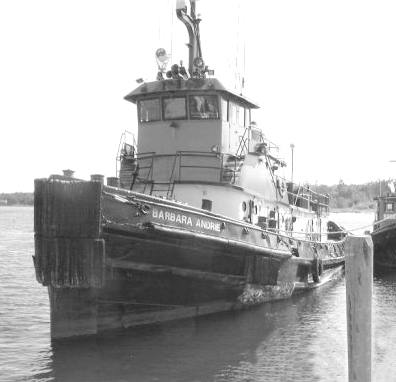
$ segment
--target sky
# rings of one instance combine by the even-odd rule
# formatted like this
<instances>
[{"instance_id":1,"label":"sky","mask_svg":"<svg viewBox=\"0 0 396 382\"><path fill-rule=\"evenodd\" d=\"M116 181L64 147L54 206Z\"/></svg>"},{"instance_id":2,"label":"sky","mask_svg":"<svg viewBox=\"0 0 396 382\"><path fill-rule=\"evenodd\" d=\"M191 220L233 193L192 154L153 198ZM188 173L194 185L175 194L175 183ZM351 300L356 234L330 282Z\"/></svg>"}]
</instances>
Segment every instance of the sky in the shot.
<instances>
[{"instance_id":1,"label":"sky","mask_svg":"<svg viewBox=\"0 0 396 382\"><path fill-rule=\"evenodd\" d=\"M289 164L286 174L290 175L291 152L290 143L294 144L294 180L313 184L362 183L396 177L396 149L396 22L396 1L303 0L262 1L256 0L198 0L197 10L201 15L201 40L204 60L215 72L215 77L232 90L240 90L240 78L246 78L243 94L262 106L252 117L263 130L266 137L281 146L281 155ZM77 177L88 179L90 174L98 173L115 177L117 149L122 131L136 131L137 119L135 106L122 98L137 86L136 79L154 80L157 72L154 54L157 48L164 47L171 55L171 63L186 62L188 36L185 28L174 13L175 0L94 0L15 0L0 2L0 192L33 191L33 179L50 176L70 167Z\"/></svg>"}]
</instances>

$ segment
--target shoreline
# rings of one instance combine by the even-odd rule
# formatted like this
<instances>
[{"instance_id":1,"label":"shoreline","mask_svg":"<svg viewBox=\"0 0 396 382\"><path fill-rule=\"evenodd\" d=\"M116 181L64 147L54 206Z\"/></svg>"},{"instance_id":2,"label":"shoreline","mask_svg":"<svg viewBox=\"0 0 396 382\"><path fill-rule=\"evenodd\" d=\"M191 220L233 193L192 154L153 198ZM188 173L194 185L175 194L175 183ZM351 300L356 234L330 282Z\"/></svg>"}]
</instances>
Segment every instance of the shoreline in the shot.
<instances>
[{"instance_id":1,"label":"shoreline","mask_svg":"<svg viewBox=\"0 0 396 382\"><path fill-rule=\"evenodd\" d=\"M0 209L2 207L34 207L34 204L9 204L5 205L0 205Z\"/></svg>"},{"instance_id":2,"label":"shoreline","mask_svg":"<svg viewBox=\"0 0 396 382\"><path fill-rule=\"evenodd\" d=\"M356 208L332 208L329 213L375 213L375 209L367 208L360 209ZM3 207L32 207L34 206L33 202L32 204L0 204L0 208Z\"/></svg>"},{"instance_id":3,"label":"shoreline","mask_svg":"<svg viewBox=\"0 0 396 382\"><path fill-rule=\"evenodd\" d=\"M359 208L332 208L330 211L330 213L370 213L374 214L375 213L375 209L367 208L357 209Z\"/></svg>"}]
</instances>

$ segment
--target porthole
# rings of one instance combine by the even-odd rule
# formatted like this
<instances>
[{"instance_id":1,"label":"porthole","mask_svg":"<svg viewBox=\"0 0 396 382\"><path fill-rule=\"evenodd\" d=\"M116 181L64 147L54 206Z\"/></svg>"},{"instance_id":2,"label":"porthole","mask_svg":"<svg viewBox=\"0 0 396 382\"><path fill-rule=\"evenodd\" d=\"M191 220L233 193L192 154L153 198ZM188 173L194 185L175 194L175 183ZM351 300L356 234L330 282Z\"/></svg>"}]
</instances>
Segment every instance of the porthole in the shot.
<instances>
[{"instance_id":1,"label":"porthole","mask_svg":"<svg viewBox=\"0 0 396 382\"><path fill-rule=\"evenodd\" d=\"M242 211L245 212L247 208L247 205L245 201L243 201L242 204Z\"/></svg>"}]
</instances>

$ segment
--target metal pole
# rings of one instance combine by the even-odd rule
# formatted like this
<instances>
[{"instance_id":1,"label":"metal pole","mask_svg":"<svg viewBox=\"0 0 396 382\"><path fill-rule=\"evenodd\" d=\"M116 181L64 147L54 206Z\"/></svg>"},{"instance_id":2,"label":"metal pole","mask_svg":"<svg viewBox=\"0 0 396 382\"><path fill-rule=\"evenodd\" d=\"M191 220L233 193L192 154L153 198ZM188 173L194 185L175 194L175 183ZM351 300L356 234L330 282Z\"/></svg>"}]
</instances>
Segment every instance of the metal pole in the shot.
<instances>
[{"instance_id":1,"label":"metal pole","mask_svg":"<svg viewBox=\"0 0 396 382\"><path fill-rule=\"evenodd\" d=\"M294 149L295 145L293 143L291 144L290 145L292 157L292 161L291 178L291 183L293 184L294 167Z\"/></svg>"},{"instance_id":2,"label":"metal pole","mask_svg":"<svg viewBox=\"0 0 396 382\"><path fill-rule=\"evenodd\" d=\"M373 279L373 244L370 236L350 236L346 239L345 248L345 269L346 291L347 328L348 346L348 368L349 382L370 382L372 370L372 301Z\"/></svg>"}]
</instances>

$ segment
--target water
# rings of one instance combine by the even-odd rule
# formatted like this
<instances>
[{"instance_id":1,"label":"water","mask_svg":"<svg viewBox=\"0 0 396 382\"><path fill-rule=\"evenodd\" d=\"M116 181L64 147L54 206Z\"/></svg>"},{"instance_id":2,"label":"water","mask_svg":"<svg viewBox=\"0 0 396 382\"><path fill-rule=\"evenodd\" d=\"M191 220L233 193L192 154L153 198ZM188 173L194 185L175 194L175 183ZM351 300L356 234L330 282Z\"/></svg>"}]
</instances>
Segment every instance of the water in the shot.
<instances>
[{"instance_id":1,"label":"water","mask_svg":"<svg viewBox=\"0 0 396 382\"><path fill-rule=\"evenodd\" d=\"M0 211L0 381L176 381L239 381L347 381L347 357L345 298L345 286L343 280L313 292L294 297L290 300L268 304L245 312L227 313L153 327L119 331L91 338L61 341L51 343L49 329L49 309L46 289L36 282L31 257L34 251L33 238L33 209L21 207L2 207ZM374 381L396 381L396 357L393 349L396 342L396 274L374 279ZM373 219L373 214L337 214L336 219L347 228L359 227L370 224Z\"/></svg>"}]
</instances>

